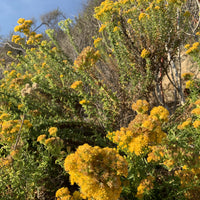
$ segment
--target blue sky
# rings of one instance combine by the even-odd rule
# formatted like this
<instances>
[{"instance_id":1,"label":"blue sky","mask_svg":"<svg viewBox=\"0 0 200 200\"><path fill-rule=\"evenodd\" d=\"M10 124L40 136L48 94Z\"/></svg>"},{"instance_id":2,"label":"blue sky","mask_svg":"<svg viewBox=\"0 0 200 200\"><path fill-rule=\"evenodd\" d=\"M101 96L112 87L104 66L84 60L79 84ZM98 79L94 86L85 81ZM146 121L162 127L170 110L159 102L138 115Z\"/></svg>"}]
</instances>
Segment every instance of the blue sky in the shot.
<instances>
[{"instance_id":1,"label":"blue sky","mask_svg":"<svg viewBox=\"0 0 200 200\"><path fill-rule=\"evenodd\" d=\"M44 14L48 12L58 8L64 13L67 18L73 18L73 17L78 15L82 8L83 4L87 2L87 0L0 0L0 36L6 37L7 36L12 32L14 28L17 24L17 20L20 18L30 19L35 18L37 21L39 25L40 22L39 17Z\"/></svg>"}]
</instances>

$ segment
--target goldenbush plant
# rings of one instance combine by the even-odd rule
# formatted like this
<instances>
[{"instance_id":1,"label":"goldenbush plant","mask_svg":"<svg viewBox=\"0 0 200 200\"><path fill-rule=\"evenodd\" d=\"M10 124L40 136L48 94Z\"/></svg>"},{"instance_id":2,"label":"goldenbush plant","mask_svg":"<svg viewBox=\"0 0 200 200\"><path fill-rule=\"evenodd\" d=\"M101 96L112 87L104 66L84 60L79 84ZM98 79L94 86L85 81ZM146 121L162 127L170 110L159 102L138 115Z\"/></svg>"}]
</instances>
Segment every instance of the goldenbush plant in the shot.
<instances>
[{"instance_id":1,"label":"goldenbush plant","mask_svg":"<svg viewBox=\"0 0 200 200\"><path fill-rule=\"evenodd\" d=\"M12 42L19 46L22 51L18 53L10 50L6 54L13 60L5 66L3 61L1 67L3 73L0 82L0 199L4 200L23 199L91 200L122 199L200 199L200 97L199 93L200 83L197 75L191 72L181 73L181 51L192 58L199 68L199 52L198 27L191 34L195 39L186 37L190 30L190 13L185 9L186 1L172 0L106 0L94 9L94 16L99 24L99 30L93 38L94 43L86 46L80 50L75 39L71 33L73 29L73 21L69 19L59 22L60 31L68 38L72 51L67 54L57 37L58 32L53 29L48 29L41 35L32 30L33 21L20 18L14 30L17 34L12 36ZM162 81L166 75L174 88L174 104L179 107L175 110L170 108L163 90Z\"/></svg>"}]
</instances>

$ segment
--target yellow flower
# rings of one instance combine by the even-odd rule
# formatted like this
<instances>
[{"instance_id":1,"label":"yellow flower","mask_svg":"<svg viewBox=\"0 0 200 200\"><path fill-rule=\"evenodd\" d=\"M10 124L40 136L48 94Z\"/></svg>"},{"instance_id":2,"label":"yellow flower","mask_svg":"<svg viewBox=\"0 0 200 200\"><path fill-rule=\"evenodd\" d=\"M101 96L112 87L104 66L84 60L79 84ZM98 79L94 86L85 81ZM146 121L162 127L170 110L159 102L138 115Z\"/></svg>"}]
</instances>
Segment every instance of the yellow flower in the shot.
<instances>
[{"instance_id":1,"label":"yellow flower","mask_svg":"<svg viewBox=\"0 0 200 200\"><path fill-rule=\"evenodd\" d=\"M199 105L200 107L200 99L199 99L193 104Z\"/></svg>"},{"instance_id":2,"label":"yellow flower","mask_svg":"<svg viewBox=\"0 0 200 200\"><path fill-rule=\"evenodd\" d=\"M191 111L191 114L200 115L200 108L198 107L194 109Z\"/></svg>"},{"instance_id":3,"label":"yellow flower","mask_svg":"<svg viewBox=\"0 0 200 200\"><path fill-rule=\"evenodd\" d=\"M115 26L113 30L113 32L116 32L120 30L121 29L117 26Z\"/></svg>"},{"instance_id":4,"label":"yellow flower","mask_svg":"<svg viewBox=\"0 0 200 200\"><path fill-rule=\"evenodd\" d=\"M200 32L197 32L196 35L200 36Z\"/></svg>"},{"instance_id":5,"label":"yellow flower","mask_svg":"<svg viewBox=\"0 0 200 200\"><path fill-rule=\"evenodd\" d=\"M58 130L56 127L51 127L48 131L51 136L56 136L56 134Z\"/></svg>"},{"instance_id":6,"label":"yellow flower","mask_svg":"<svg viewBox=\"0 0 200 200\"><path fill-rule=\"evenodd\" d=\"M192 80L188 80L185 84L187 85L185 87L188 89L192 87L193 87L194 84Z\"/></svg>"},{"instance_id":7,"label":"yellow flower","mask_svg":"<svg viewBox=\"0 0 200 200\"><path fill-rule=\"evenodd\" d=\"M158 10L161 8L159 6L154 6L156 7L153 9Z\"/></svg>"},{"instance_id":8,"label":"yellow flower","mask_svg":"<svg viewBox=\"0 0 200 200\"><path fill-rule=\"evenodd\" d=\"M12 51L8 51L7 54L7 55L11 55L12 53Z\"/></svg>"},{"instance_id":9,"label":"yellow flower","mask_svg":"<svg viewBox=\"0 0 200 200\"><path fill-rule=\"evenodd\" d=\"M119 197L122 190L121 185L120 176L124 176L127 177L128 173L128 164L124 158L118 154L117 150L111 148L105 147L107 148L101 148L97 146L93 147L87 144L79 146L76 152L67 156L65 160L64 165L65 170L69 173L70 177L71 185L75 182L80 186L81 193L88 198L99 200L103 200L107 199L117 200Z\"/></svg>"},{"instance_id":10,"label":"yellow flower","mask_svg":"<svg viewBox=\"0 0 200 200\"><path fill-rule=\"evenodd\" d=\"M155 107L151 110L150 115L150 116L154 117L159 120L163 122L164 122L168 121L169 113L169 111L165 108L161 106L157 106L159 107Z\"/></svg>"},{"instance_id":11,"label":"yellow flower","mask_svg":"<svg viewBox=\"0 0 200 200\"><path fill-rule=\"evenodd\" d=\"M45 145L50 145L55 142L56 138L57 137L53 137L49 138L44 141Z\"/></svg>"},{"instance_id":12,"label":"yellow flower","mask_svg":"<svg viewBox=\"0 0 200 200\"><path fill-rule=\"evenodd\" d=\"M66 64L69 62L67 60L63 60L63 63Z\"/></svg>"},{"instance_id":13,"label":"yellow flower","mask_svg":"<svg viewBox=\"0 0 200 200\"><path fill-rule=\"evenodd\" d=\"M127 22L129 24L133 23L132 22L132 19L128 19Z\"/></svg>"},{"instance_id":14,"label":"yellow flower","mask_svg":"<svg viewBox=\"0 0 200 200\"><path fill-rule=\"evenodd\" d=\"M90 101L84 99L78 102L81 104L81 105L90 103Z\"/></svg>"},{"instance_id":15,"label":"yellow flower","mask_svg":"<svg viewBox=\"0 0 200 200\"><path fill-rule=\"evenodd\" d=\"M144 58L148 57L148 56L150 53L148 50L144 49L143 49L141 53L141 57Z\"/></svg>"},{"instance_id":16,"label":"yellow flower","mask_svg":"<svg viewBox=\"0 0 200 200\"><path fill-rule=\"evenodd\" d=\"M44 143L45 139L46 139L46 135L44 134L39 136L38 135L37 142Z\"/></svg>"},{"instance_id":17,"label":"yellow flower","mask_svg":"<svg viewBox=\"0 0 200 200\"><path fill-rule=\"evenodd\" d=\"M23 24L25 21L25 19L23 18L19 18L17 22L19 24Z\"/></svg>"},{"instance_id":18,"label":"yellow flower","mask_svg":"<svg viewBox=\"0 0 200 200\"><path fill-rule=\"evenodd\" d=\"M61 73L60 78L63 78L65 76L62 74Z\"/></svg>"},{"instance_id":19,"label":"yellow flower","mask_svg":"<svg viewBox=\"0 0 200 200\"><path fill-rule=\"evenodd\" d=\"M14 150L10 152L10 156L14 159L17 159L19 154L19 150Z\"/></svg>"},{"instance_id":20,"label":"yellow flower","mask_svg":"<svg viewBox=\"0 0 200 200\"><path fill-rule=\"evenodd\" d=\"M75 81L70 87L70 88L75 89L78 87L82 85L82 81Z\"/></svg>"},{"instance_id":21,"label":"yellow flower","mask_svg":"<svg viewBox=\"0 0 200 200\"><path fill-rule=\"evenodd\" d=\"M19 104L18 107L19 110L24 107L24 104Z\"/></svg>"},{"instance_id":22,"label":"yellow flower","mask_svg":"<svg viewBox=\"0 0 200 200\"><path fill-rule=\"evenodd\" d=\"M137 102L132 104L132 109L138 113L146 113L149 109L149 103L145 100L137 100Z\"/></svg>"},{"instance_id":23,"label":"yellow flower","mask_svg":"<svg viewBox=\"0 0 200 200\"><path fill-rule=\"evenodd\" d=\"M102 32L106 27L105 23L104 25L103 23L99 29L99 32Z\"/></svg>"},{"instance_id":24,"label":"yellow flower","mask_svg":"<svg viewBox=\"0 0 200 200\"><path fill-rule=\"evenodd\" d=\"M140 199L143 199L144 193L149 191L149 190L153 189L153 182L155 179L155 178L151 176L147 176L147 178L142 180L140 183L140 184L137 188L137 192L136 197Z\"/></svg>"},{"instance_id":25,"label":"yellow flower","mask_svg":"<svg viewBox=\"0 0 200 200\"><path fill-rule=\"evenodd\" d=\"M44 39L41 43L41 46L46 46L47 45L47 41L45 40Z\"/></svg>"},{"instance_id":26,"label":"yellow flower","mask_svg":"<svg viewBox=\"0 0 200 200\"><path fill-rule=\"evenodd\" d=\"M64 187L60 188L60 189L56 191L56 195L54 195L58 198L61 198L62 200L62 197L70 197L70 193L68 188L67 187Z\"/></svg>"},{"instance_id":27,"label":"yellow flower","mask_svg":"<svg viewBox=\"0 0 200 200\"><path fill-rule=\"evenodd\" d=\"M194 75L194 73L190 72L185 72L187 73L183 73L181 76L184 80L188 80L192 78Z\"/></svg>"},{"instance_id":28,"label":"yellow flower","mask_svg":"<svg viewBox=\"0 0 200 200\"><path fill-rule=\"evenodd\" d=\"M102 40L102 38L99 38L99 37L95 39L94 42L94 46L97 47L98 47L99 44Z\"/></svg>"},{"instance_id":29,"label":"yellow flower","mask_svg":"<svg viewBox=\"0 0 200 200\"><path fill-rule=\"evenodd\" d=\"M0 117L0 120L4 121L2 120L7 120L10 116L11 115L7 113L3 113Z\"/></svg>"},{"instance_id":30,"label":"yellow flower","mask_svg":"<svg viewBox=\"0 0 200 200\"><path fill-rule=\"evenodd\" d=\"M193 52L197 52L198 51L199 43L200 42L197 42L193 43L192 47L191 47L184 53L189 54Z\"/></svg>"},{"instance_id":31,"label":"yellow flower","mask_svg":"<svg viewBox=\"0 0 200 200\"><path fill-rule=\"evenodd\" d=\"M145 13L142 12L142 14L141 12L138 18L139 18L139 21L144 20L142 19L148 18L149 20L149 15Z\"/></svg>"},{"instance_id":32,"label":"yellow flower","mask_svg":"<svg viewBox=\"0 0 200 200\"><path fill-rule=\"evenodd\" d=\"M189 49L190 48L190 44L186 44L184 47L185 49Z\"/></svg>"},{"instance_id":33,"label":"yellow flower","mask_svg":"<svg viewBox=\"0 0 200 200\"><path fill-rule=\"evenodd\" d=\"M190 118L187 119L187 120L182 123L182 124L177 127L177 128L181 130L186 128L191 125L191 123L192 119Z\"/></svg>"}]
</instances>

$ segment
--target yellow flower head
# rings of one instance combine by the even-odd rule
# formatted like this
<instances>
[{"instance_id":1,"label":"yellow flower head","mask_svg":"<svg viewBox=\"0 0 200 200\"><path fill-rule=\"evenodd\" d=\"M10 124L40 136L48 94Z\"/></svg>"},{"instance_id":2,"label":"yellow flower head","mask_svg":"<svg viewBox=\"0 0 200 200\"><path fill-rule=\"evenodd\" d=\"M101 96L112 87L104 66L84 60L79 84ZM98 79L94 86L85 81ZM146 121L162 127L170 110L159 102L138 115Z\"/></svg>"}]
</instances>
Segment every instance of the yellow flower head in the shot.
<instances>
[{"instance_id":1,"label":"yellow flower head","mask_svg":"<svg viewBox=\"0 0 200 200\"><path fill-rule=\"evenodd\" d=\"M39 136L38 135L37 142L44 143L45 139L46 139L46 135L44 134Z\"/></svg>"},{"instance_id":2,"label":"yellow flower head","mask_svg":"<svg viewBox=\"0 0 200 200\"><path fill-rule=\"evenodd\" d=\"M190 44L186 44L184 47L185 49L189 49L190 48Z\"/></svg>"},{"instance_id":3,"label":"yellow flower head","mask_svg":"<svg viewBox=\"0 0 200 200\"><path fill-rule=\"evenodd\" d=\"M191 114L200 115L200 107L198 107L194 109L191 111Z\"/></svg>"},{"instance_id":4,"label":"yellow flower head","mask_svg":"<svg viewBox=\"0 0 200 200\"><path fill-rule=\"evenodd\" d=\"M169 111L165 108L161 106L157 106L159 107L155 107L151 110L150 115L150 116L154 117L162 122L164 122L168 121L169 113Z\"/></svg>"},{"instance_id":5,"label":"yellow flower head","mask_svg":"<svg viewBox=\"0 0 200 200\"><path fill-rule=\"evenodd\" d=\"M10 156L14 159L17 159L19 155L19 150L14 150L10 152Z\"/></svg>"},{"instance_id":6,"label":"yellow flower head","mask_svg":"<svg viewBox=\"0 0 200 200\"><path fill-rule=\"evenodd\" d=\"M70 88L75 89L81 86L82 86L82 81L75 81L70 87Z\"/></svg>"},{"instance_id":7,"label":"yellow flower head","mask_svg":"<svg viewBox=\"0 0 200 200\"><path fill-rule=\"evenodd\" d=\"M84 99L78 102L82 105L85 104L89 104L91 102L89 101Z\"/></svg>"},{"instance_id":8,"label":"yellow flower head","mask_svg":"<svg viewBox=\"0 0 200 200\"><path fill-rule=\"evenodd\" d=\"M103 23L99 29L99 32L103 32L103 31L106 27L105 23L104 25Z\"/></svg>"},{"instance_id":9,"label":"yellow flower head","mask_svg":"<svg viewBox=\"0 0 200 200\"><path fill-rule=\"evenodd\" d=\"M102 38L99 38L99 37L95 39L94 42L94 46L97 47L98 47L99 44L102 40Z\"/></svg>"},{"instance_id":10,"label":"yellow flower head","mask_svg":"<svg viewBox=\"0 0 200 200\"><path fill-rule=\"evenodd\" d=\"M132 109L138 113L146 113L149 109L149 103L145 100L137 100L137 102L132 104Z\"/></svg>"},{"instance_id":11,"label":"yellow flower head","mask_svg":"<svg viewBox=\"0 0 200 200\"><path fill-rule=\"evenodd\" d=\"M132 22L132 19L128 19L127 22L129 24L133 23Z\"/></svg>"},{"instance_id":12,"label":"yellow flower head","mask_svg":"<svg viewBox=\"0 0 200 200\"><path fill-rule=\"evenodd\" d=\"M7 54L7 55L11 55L12 53L12 51L8 51Z\"/></svg>"},{"instance_id":13,"label":"yellow flower head","mask_svg":"<svg viewBox=\"0 0 200 200\"><path fill-rule=\"evenodd\" d=\"M70 193L68 188L67 187L64 187L60 188L60 189L56 191L56 195L54 195L58 198L66 197L70 197Z\"/></svg>"},{"instance_id":14,"label":"yellow flower head","mask_svg":"<svg viewBox=\"0 0 200 200\"><path fill-rule=\"evenodd\" d=\"M200 99L199 99L193 104L197 104L195 105L200 106Z\"/></svg>"},{"instance_id":15,"label":"yellow flower head","mask_svg":"<svg viewBox=\"0 0 200 200\"><path fill-rule=\"evenodd\" d=\"M189 118L181 124L177 126L179 127L176 127L180 130L184 129L191 125L192 121L192 120L193 119Z\"/></svg>"},{"instance_id":16,"label":"yellow flower head","mask_svg":"<svg viewBox=\"0 0 200 200\"><path fill-rule=\"evenodd\" d=\"M188 80L185 84L187 84L184 86L188 89L189 89L194 86L194 84L192 80Z\"/></svg>"},{"instance_id":17,"label":"yellow flower head","mask_svg":"<svg viewBox=\"0 0 200 200\"><path fill-rule=\"evenodd\" d=\"M147 49L143 49L141 53L141 57L144 58L148 57L150 53Z\"/></svg>"},{"instance_id":18,"label":"yellow flower head","mask_svg":"<svg viewBox=\"0 0 200 200\"><path fill-rule=\"evenodd\" d=\"M23 18L19 18L17 22L19 24L23 24L25 21L25 19Z\"/></svg>"},{"instance_id":19,"label":"yellow flower head","mask_svg":"<svg viewBox=\"0 0 200 200\"><path fill-rule=\"evenodd\" d=\"M120 30L121 29L117 26L115 26L113 30L113 32L116 32Z\"/></svg>"},{"instance_id":20,"label":"yellow flower head","mask_svg":"<svg viewBox=\"0 0 200 200\"><path fill-rule=\"evenodd\" d=\"M138 18L139 18L139 22L140 21L147 18L149 19L149 15L145 13L142 12L142 14L141 12Z\"/></svg>"},{"instance_id":21,"label":"yellow flower head","mask_svg":"<svg viewBox=\"0 0 200 200\"><path fill-rule=\"evenodd\" d=\"M86 196L87 198L91 198L100 200L109 199L116 200L119 198L121 191L121 185L120 176L128 176L128 164L124 158L118 154L117 150L111 148L105 147L107 148L101 148L97 146L93 147L87 144L78 147L76 152L67 156L65 160L64 165L65 170L69 173L72 185L75 182L80 186L82 194Z\"/></svg>"},{"instance_id":22,"label":"yellow flower head","mask_svg":"<svg viewBox=\"0 0 200 200\"><path fill-rule=\"evenodd\" d=\"M181 76L184 80L188 80L192 78L194 75L194 73L190 72L185 72L187 73L183 73Z\"/></svg>"},{"instance_id":23,"label":"yellow flower head","mask_svg":"<svg viewBox=\"0 0 200 200\"><path fill-rule=\"evenodd\" d=\"M0 120L4 121L2 120L6 120L9 119L10 115L11 114L5 113L3 113L2 115L1 113Z\"/></svg>"},{"instance_id":24,"label":"yellow flower head","mask_svg":"<svg viewBox=\"0 0 200 200\"><path fill-rule=\"evenodd\" d=\"M200 120L195 120L197 121L194 121L193 125L195 129L196 128L200 128Z\"/></svg>"},{"instance_id":25,"label":"yellow flower head","mask_svg":"<svg viewBox=\"0 0 200 200\"><path fill-rule=\"evenodd\" d=\"M51 129L50 127L48 131L51 136L56 136L56 134L58 130L56 127L51 127Z\"/></svg>"}]
</instances>

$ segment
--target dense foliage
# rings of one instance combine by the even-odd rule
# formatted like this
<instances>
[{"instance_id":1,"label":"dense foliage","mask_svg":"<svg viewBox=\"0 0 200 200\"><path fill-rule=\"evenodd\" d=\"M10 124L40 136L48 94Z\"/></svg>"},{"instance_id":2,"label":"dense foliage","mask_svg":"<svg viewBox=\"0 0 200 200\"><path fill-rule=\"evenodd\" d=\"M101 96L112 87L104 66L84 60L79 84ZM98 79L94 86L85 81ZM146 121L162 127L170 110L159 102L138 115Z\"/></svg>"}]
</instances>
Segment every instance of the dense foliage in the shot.
<instances>
[{"instance_id":1,"label":"dense foliage","mask_svg":"<svg viewBox=\"0 0 200 200\"><path fill-rule=\"evenodd\" d=\"M84 46L77 38L79 34L73 35L74 31L85 31L82 24L87 15L83 15L74 24L71 19L61 20L58 24L59 28L46 30L44 34L40 34L33 31L33 21L20 18L17 25L14 29L15 33L11 40L12 48L7 53L10 62L1 59L2 77L0 83L0 199L5 200L22 199L97 200L164 199L168 200L179 199L200 199L200 83L198 75L190 72L182 73L182 54L193 60L198 72L200 64L199 53L200 48L198 26L193 28L193 13L186 9L189 1L169 0L104 0L98 7L95 0L94 16L92 20L95 25L88 36ZM168 102L163 87L163 80L166 76L172 86L173 102ZM66 48L60 34L70 45L70 49ZM88 6L89 17L92 8Z\"/></svg>"}]
</instances>

